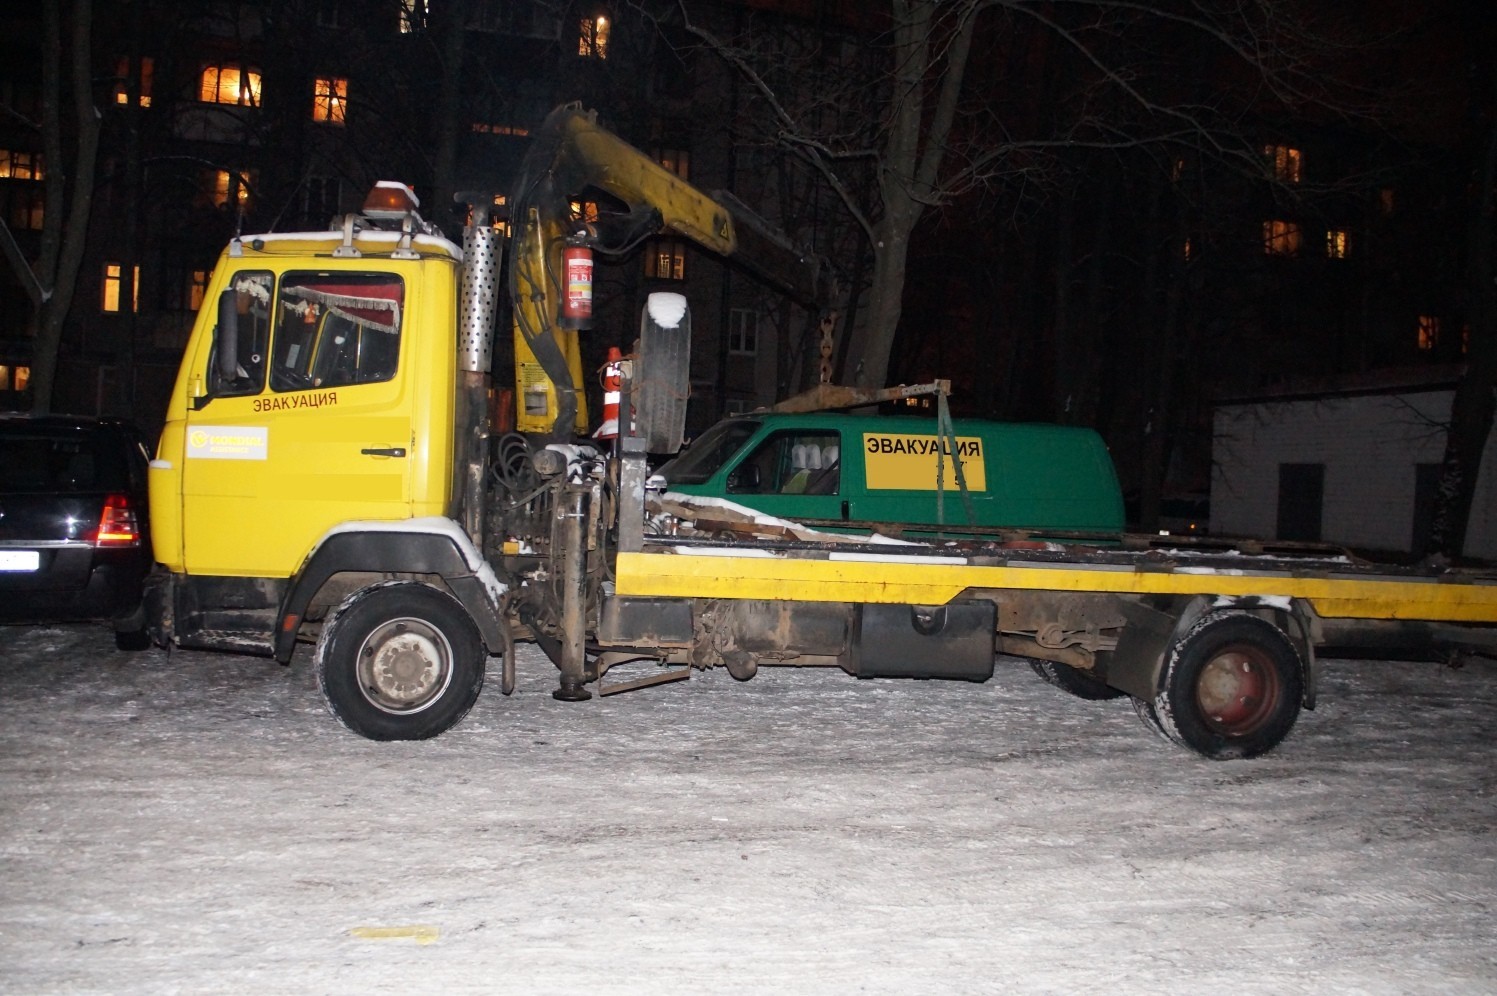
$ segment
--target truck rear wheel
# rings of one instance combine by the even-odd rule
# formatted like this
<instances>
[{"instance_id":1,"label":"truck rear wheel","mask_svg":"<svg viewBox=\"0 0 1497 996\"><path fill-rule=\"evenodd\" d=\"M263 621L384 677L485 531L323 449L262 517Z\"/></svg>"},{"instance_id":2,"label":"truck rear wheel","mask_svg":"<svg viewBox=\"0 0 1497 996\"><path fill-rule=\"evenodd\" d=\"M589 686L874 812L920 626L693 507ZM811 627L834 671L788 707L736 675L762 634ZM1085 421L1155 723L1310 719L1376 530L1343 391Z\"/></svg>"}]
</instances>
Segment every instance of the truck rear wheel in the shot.
<instances>
[{"instance_id":1,"label":"truck rear wheel","mask_svg":"<svg viewBox=\"0 0 1497 996\"><path fill-rule=\"evenodd\" d=\"M1152 701L1134 697L1131 701L1135 711L1140 720L1157 736L1164 740L1174 743L1172 739L1166 734L1161 725Z\"/></svg>"},{"instance_id":2,"label":"truck rear wheel","mask_svg":"<svg viewBox=\"0 0 1497 996\"><path fill-rule=\"evenodd\" d=\"M1031 667L1044 681L1077 697L1088 700L1107 700L1119 697L1125 693L1111 687L1088 672L1056 662L1040 659L1030 659Z\"/></svg>"},{"instance_id":3,"label":"truck rear wheel","mask_svg":"<svg viewBox=\"0 0 1497 996\"><path fill-rule=\"evenodd\" d=\"M1153 713L1161 730L1175 742L1212 759L1248 758L1267 752L1283 741L1298 718L1303 691L1302 664L1298 653L1281 630L1259 617L1233 612L1217 612L1201 618L1172 649L1167 658L1161 689L1153 701Z\"/></svg>"},{"instance_id":4,"label":"truck rear wheel","mask_svg":"<svg viewBox=\"0 0 1497 996\"><path fill-rule=\"evenodd\" d=\"M477 700L484 678L485 653L477 627L459 603L447 594L418 582L387 582L362 589L348 597L324 624L314 657L319 684L329 709L349 730L372 740L413 740L435 737L460 722Z\"/></svg>"}]
</instances>

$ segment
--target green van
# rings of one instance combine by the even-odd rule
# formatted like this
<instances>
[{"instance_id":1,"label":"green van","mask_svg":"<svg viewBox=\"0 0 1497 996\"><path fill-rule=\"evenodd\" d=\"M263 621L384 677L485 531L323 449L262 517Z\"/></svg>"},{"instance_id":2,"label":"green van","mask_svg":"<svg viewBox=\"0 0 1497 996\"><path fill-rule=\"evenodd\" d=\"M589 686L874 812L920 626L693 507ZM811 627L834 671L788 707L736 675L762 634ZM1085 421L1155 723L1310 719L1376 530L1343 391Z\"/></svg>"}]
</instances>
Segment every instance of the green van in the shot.
<instances>
[{"instance_id":1,"label":"green van","mask_svg":"<svg viewBox=\"0 0 1497 996\"><path fill-rule=\"evenodd\" d=\"M722 498L781 518L800 521L821 520L958 527L968 523L948 442L942 445L935 420L910 416L760 413L719 422L658 471L670 492ZM1124 528L1123 504L1113 464L1101 438L1093 430L1052 425L955 420L953 426L976 526L1118 533Z\"/></svg>"}]
</instances>

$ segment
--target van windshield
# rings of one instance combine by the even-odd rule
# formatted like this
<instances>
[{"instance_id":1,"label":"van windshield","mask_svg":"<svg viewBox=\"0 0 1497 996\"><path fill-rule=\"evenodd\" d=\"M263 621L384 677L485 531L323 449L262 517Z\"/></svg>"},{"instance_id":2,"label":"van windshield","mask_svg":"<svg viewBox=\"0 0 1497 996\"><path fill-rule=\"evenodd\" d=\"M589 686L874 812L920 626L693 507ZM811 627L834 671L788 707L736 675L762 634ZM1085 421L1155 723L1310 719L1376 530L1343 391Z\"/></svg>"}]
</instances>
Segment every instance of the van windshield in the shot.
<instances>
[{"instance_id":1,"label":"van windshield","mask_svg":"<svg viewBox=\"0 0 1497 996\"><path fill-rule=\"evenodd\" d=\"M759 428L755 420L731 420L718 423L691 444L690 448L662 466L658 472L670 485L679 484L693 485L705 483L728 461Z\"/></svg>"}]
</instances>

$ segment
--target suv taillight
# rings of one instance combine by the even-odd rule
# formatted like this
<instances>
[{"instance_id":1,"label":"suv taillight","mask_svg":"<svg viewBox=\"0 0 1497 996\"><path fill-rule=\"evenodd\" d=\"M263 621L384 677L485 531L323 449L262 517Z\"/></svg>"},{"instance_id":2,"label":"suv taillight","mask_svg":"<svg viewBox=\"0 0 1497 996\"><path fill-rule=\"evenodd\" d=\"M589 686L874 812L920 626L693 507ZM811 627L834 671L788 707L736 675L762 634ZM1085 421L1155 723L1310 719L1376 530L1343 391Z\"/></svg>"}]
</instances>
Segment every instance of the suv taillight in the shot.
<instances>
[{"instance_id":1,"label":"suv taillight","mask_svg":"<svg viewBox=\"0 0 1497 996\"><path fill-rule=\"evenodd\" d=\"M140 533L136 514L126 495L113 494L106 497L99 527L93 539L95 547L128 547L137 546L140 542Z\"/></svg>"}]
</instances>

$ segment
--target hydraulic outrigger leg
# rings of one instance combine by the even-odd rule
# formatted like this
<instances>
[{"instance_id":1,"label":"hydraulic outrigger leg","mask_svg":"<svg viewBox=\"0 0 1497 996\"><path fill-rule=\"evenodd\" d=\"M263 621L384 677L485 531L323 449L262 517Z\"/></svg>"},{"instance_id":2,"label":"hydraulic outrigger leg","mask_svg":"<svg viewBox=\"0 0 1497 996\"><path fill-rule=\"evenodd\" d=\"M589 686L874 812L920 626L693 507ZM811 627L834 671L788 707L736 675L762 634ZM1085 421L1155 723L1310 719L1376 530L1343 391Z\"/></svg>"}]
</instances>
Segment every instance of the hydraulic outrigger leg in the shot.
<instances>
[{"instance_id":1,"label":"hydraulic outrigger leg","mask_svg":"<svg viewBox=\"0 0 1497 996\"><path fill-rule=\"evenodd\" d=\"M555 699L563 701L585 701L593 696L586 688L586 523L588 511L589 488L570 484L562 489L564 500L558 504L558 514L561 519L559 533L562 545L561 570L562 598L560 659L557 663L560 673L560 687L552 693Z\"/></svg>"}]
</instances>

